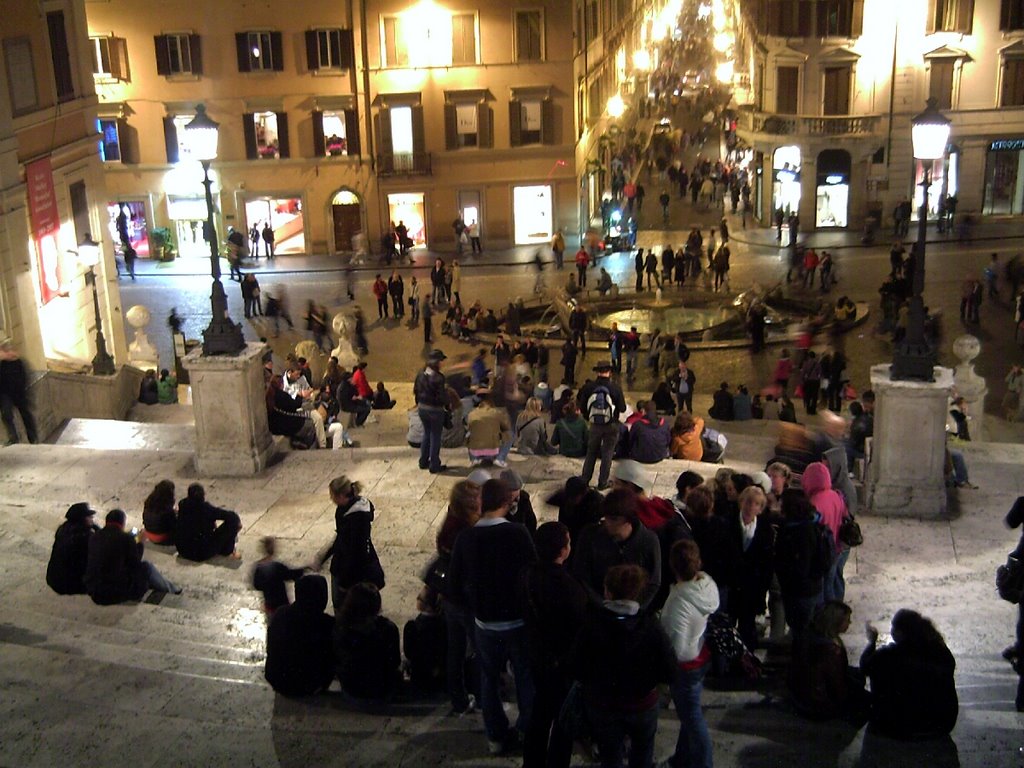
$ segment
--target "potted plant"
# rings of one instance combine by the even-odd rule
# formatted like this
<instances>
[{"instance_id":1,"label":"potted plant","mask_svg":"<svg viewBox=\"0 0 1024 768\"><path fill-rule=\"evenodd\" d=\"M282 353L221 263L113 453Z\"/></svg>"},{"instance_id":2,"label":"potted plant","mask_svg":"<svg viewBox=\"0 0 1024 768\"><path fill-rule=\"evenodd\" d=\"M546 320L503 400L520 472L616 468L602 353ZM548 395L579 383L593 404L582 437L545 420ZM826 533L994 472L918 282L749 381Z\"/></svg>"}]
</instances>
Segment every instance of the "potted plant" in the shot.
<instances>
[{"instance_id":1,"label":"potted plant","mask_svg":"<svg viewBox=\"0 0 1024 768\"><path fill-rule=\"evenodd\" d=\"M175 258L176 250L172 240L170 230L165 227L155 227L150 234L150 240L153 252L154 258L160 261L171 261Z\"/></svg>"}]
</instances>

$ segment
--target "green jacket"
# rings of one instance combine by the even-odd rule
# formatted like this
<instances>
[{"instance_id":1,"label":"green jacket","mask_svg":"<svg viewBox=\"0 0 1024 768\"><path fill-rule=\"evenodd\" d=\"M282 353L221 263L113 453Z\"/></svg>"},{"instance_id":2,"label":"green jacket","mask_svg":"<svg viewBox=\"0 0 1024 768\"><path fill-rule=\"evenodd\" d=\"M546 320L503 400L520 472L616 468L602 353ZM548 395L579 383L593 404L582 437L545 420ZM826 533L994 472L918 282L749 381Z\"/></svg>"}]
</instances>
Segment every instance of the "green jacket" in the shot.
<instances>
[{"instance_id":1,"label":"green jacket","mask_svg":"<svg viewBox=\"0 0 1024 768\"><path fill-rule=\"evenodd\" d=\"M161 404L172 404L178 402L177 381L175 376L172 374L166 378L157 381L158 401Z\"/></svg>"}]
</instances>

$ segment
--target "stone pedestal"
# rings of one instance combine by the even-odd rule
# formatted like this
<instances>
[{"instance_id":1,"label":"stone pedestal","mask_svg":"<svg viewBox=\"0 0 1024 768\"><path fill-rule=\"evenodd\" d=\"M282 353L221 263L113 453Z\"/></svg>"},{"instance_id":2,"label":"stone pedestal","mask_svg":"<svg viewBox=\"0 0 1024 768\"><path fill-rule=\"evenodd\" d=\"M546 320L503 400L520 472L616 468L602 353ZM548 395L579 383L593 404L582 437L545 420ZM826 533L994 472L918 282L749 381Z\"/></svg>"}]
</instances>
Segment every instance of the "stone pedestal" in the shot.
<instances>
[{"instance_id":1,"label":"stone pedestal","mask_svg":"<svg viewBox=\"0 0 1024 768\"><path fill-rule=\"evenodd\" d=\"M980 352L980 341L972 335L962 335L955 340L953 346L954 355L961 361L954 370L954 386L957 393L964 398L967 405L967 413L971 420L969 427L972 441L984 442L984 412L985 398L988 392L986 380L975 373L973 361Z\"/></svg>"},{"instance_id":2,"label":"stone pedestal","mask_svg":"<svg viewBox=\"0 0 1024 768\"><path fill-rule=\"evenodd\" d=\"M876 514L929 518L941 517L946 513L947 497L944 476L945 431L948 396L954 380L951 369L935 367L935 382L891 381L889 363L871 367L871 384L876 396L872 452L868 482L868 508Z\"/></svg>"},{"instance_id":3,"label":"stone pedestal","mask_svg":"<svg viewBox=\"0 0 1024 768\"><path fill-rule=\"evenodd\" d=\"M189 372L195 417L196 443L195 463L200 476L247 476L262 472L274 454L274 444L268 429L262 359L267 347L261 343L249 343L238 356L224 355L204 357L201 348L194 349L182 359L182 364Z\"/></svg>"}]
</instances>

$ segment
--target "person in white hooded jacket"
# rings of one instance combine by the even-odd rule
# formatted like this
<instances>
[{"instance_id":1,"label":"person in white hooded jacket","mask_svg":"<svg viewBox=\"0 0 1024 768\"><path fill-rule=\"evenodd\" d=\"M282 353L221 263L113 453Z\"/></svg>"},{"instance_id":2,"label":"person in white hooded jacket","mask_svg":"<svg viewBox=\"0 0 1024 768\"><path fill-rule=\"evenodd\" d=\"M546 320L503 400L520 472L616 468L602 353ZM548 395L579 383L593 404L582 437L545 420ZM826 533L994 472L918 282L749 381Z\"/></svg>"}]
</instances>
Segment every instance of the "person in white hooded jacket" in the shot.
<instances>
[{"instance_id":1,"label":"person in white hooded jacket","mask_svg":"<svg viewBox=\"0 0 1024 768\"><path fill-rule=\"evenodd\" d=\"M701 570L700 550L693 540L683 539L674 544L670 552L670 564L676 580L672 586L661 613L661 623L669 638L676 656L679 669L671 688L672 696L681 725L674 754L667 763L673 766L689 766L693 768L713 768L711 740L701 707L701 696L704 678L710 665L711 653L704 640L708 617L719 608L718 588L713 579Z\"/></svg>"}]
</instances>

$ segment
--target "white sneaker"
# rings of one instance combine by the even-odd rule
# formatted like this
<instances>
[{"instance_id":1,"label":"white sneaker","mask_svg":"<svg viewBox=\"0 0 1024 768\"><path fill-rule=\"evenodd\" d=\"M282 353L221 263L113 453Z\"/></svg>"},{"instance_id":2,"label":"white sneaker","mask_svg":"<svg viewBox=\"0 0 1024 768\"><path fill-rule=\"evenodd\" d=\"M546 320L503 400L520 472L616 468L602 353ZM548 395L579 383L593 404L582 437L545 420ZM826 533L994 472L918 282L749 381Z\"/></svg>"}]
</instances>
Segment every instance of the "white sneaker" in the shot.
<instances>
[{"instance_id":1,"label":"white sneaker","mask_svg":"<svg viewBox=\"0 0 1024 768\"><path fill-rule=\"evenodd\" d=\"M496 467L497 466L501 468L505 468L508 466L506 462L501 460L495 459L493 463Z\"/></svg>"}]
</instances>

